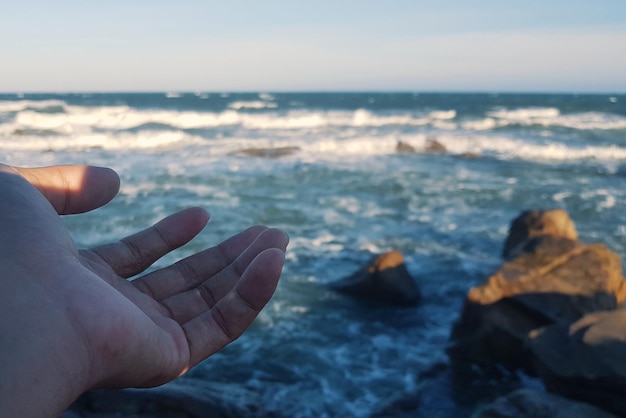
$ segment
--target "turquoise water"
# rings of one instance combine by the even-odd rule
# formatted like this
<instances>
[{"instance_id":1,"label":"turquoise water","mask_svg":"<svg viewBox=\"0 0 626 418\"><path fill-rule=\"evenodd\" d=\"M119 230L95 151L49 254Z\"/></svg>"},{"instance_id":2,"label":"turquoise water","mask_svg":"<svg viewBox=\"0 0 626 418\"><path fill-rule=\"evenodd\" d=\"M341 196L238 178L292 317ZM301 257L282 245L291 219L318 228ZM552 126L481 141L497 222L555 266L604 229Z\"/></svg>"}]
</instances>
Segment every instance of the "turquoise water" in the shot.
<instances>
[{"instance_id":1,"label":"turquoise water","mask_svg":"<svg viewBox=\"0 0 626 418\"><path fill-rule=\"evenodd\" d=\"M208 228L192 243L156 264L160 267L221 240L258 222L284 229L291 237L286 266L276 295L247 334L183 378L198 386L208 381L228 383L235 400L260 405L261 415L296 417L369 416L400 396L419 397L419 406L410 416L449 417L469 415L476 405L460 403L445 378L445 345L468 288L483 281L500 263L499 257L510 221L523 209L563 207L570 213L584 242L603 241L623 258L626 254L626 95L373 94L159 93L127 94L0 95L0 147L4 162L17 165L84 163L113 167L122 177L121 193L111 204L90 214L63 218L81 247L112 241L147 226L170 213L188 206L203 206L213 215ZM352 273L377 253L394 249L402 250L408 269L422 288L423 302L419 307L399 309L368 306L328 290L326 284ZM249 157L237 153L245 148L297 147L294 153L278 158ZM524 379L519 382L477 382L474 389L489 399L505 388L529 383ZM444 154L423 153L428 138L435 138L449 150ZM398 140L412 145L417 153L400 155L394 151ZM469 152L480 154L478 158L462 157Z\"/></svg>"}]
</instances>

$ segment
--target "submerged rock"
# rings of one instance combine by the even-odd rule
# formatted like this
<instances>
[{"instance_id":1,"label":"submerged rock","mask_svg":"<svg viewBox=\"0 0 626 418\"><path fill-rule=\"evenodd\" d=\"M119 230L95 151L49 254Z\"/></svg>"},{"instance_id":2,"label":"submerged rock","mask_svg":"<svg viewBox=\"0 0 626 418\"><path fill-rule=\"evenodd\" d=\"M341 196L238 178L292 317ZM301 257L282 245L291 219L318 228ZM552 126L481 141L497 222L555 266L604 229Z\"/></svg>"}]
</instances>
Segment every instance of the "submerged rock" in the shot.
<instances>
[{"instance_id":1,"label":"submerged rock","mask_svg":"<svg viewBox=\"0 0 626 418\"><path fill-rule=\"evenodd\" d=\"M427 138L427 139L424 150L425 152L436 153L445 153L447 152L447 148L435 138L431 137L432 138Z\"/></svg>"},{"instance_id":2,"label":"submerged rock","mask_svg":"<svg viewBox=\"0 0 626 418\"><path fill-rule=\"evenodd\" d=\"M271 411L261 412L258 406L263 404L253 392L248 392L244 398L248 401L244 404L234 393L241 394L242 388L233 389L234 384L214 383L204 381L201 385L194 384L189 380L180 379L159 387L146 389L97 390L86 392L61 416L64 418L85 417L112 418L135 417L150 418L176 417L195 418L233 418L255 416L271 416Z\"/></svg>"},{"instance_id":3,"label":"submerged rock","mask_svg":"<svg viewBox=\"0 0 626 418\"><path fill-rule=\"evenodd\" d=\"M481 154L478 152L465 152L460 155L461 158L468 159L476 159L481 157Z\"/></svg>"},{"instance_id":4,"label":"submerged rock","mask_svg":"<svg viewBox=\"0 0 626 418\"><path fill-rule=\"evenodd\" d=\"M618 418L612 414L588 404L567 399L557 396L530 389L519 389L505 396L499 398L489 405L485 407L478 413L474 415L474 418Z\"/></svg>"},{"instance_id":5,"label":"submerged rock","mask_svg":"<svg viewBox=\"0 0 626 418\"><path fill-rule=\"evenodd\" d=\"M416 153L416 149L411 145L402 141L398 141L396 145L395 151L398 153Z\"/></svg>"},{"instance_id":6,"label":"submerged rock","mask_svg":"<svg viewBox=\"0 0 626 418\"><path fill-rule=\"evenodd\" d=\"M536 222L537 210L524 214L513 222L504 254L517 255L512 261L505 262L485 283L470 290L459 319L453 327L448 353L456 365L476 363L488 366L498 363L510 369L522 368L530 373L534 372L532 359L525 344L530 332L538 328L553 324L568 324L588 313L615 309L626 300L626 283L623 276L619 257L602 244L583 244L572 238L576 236L573 224L559 214L558 222Z\"/></svg>"},{"instance_id":7,"label":"submerged rock","mask_svg":"<svg viewBox=\"0 0 626 418\"><path fill-rule=\"evenodd\" d=\"M417 284L407 271L401 251L391 251L378 256L373 259L365 266L350 276L329 284L336 291L367 300L381 302L394 305L413 305L419 302L421 295Z\"/></svg>"},{"instance_id":8,"label":"submerged rock","mask_svg":"<svg viewBox=\"0 0 626 418\"><path fill-rule=\"evenodd\" d=\"M249 148L245 149L235 152L235 154L245 156L257 157L270 158L276 158L291 155L300 150L300 148L295 146L286 146L288 147L265 148Z\"/></svg>"}]
</instances>

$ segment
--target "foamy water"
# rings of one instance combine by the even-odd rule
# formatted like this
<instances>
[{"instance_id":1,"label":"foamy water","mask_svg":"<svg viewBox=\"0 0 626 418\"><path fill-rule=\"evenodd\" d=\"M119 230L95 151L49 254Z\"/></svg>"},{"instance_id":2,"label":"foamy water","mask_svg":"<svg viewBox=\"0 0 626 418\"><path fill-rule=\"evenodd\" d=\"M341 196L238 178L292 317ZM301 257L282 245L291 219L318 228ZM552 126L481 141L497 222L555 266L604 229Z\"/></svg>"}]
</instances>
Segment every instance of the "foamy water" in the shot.
<instances>
[{"instance_id":1,"label":"foamy water","mask_svg":"<svg viewBox=\"0 0 626 418\"><path fill-rule=\"evenodd\" d=\"M257 403L260 416L299 417L369 416L395 399L422 393L422 408L409 415L421 417L462 417L471 415L472 406L457 405L450 388L427 372L446 363L445 348L449 332L468 289L486 278L500 263L499 256L510 220L523 209L563 207L572 215L582 241L603 241L623 258L626 254L626 96L525 95L317 94L171 92L161 94L61 95L0 95L0 146L4 162L17 165L87 163L114 167L123 179L120 194L110 204L93 213L63 218L80 246L89 246L117 239L145 227L172 212L190 206L204 206L213 216L206 230L194 242L157 263L160 267L215 243L252 224L262 223L282 228L292 236L286 265L278 292L253 326L241 339L196 368L185 379L196 386L208 381L223 382L242 404ZM403 251L407 267L422 288L423 304L414 308L371 307L330 291L327 284L354 272L375 254L394 249ZM278 158L250 157L240 152L252 148L283 148L291 151ZM434 139L448 150L438 155L426 151ZM395 151L399 141L412 146L415 153L400 154ZM487 386L484 393L496 395L505 384Z\"/></svg>"}]
</instances>

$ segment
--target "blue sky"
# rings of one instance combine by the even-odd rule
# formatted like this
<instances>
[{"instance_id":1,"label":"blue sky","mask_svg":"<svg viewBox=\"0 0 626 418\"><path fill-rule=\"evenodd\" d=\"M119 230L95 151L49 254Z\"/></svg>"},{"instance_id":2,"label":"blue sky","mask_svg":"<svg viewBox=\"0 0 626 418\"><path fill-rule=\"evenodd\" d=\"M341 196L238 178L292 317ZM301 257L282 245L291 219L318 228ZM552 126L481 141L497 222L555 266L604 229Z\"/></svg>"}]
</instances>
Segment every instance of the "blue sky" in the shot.
<instances>
[{"instance_id":1,"label":"blue sky","mask_svg":"<svg viewBox=\"0 0 626 418\"><path fill-rule=\"evenodd\" d=\"M0 12L0 91L422 91L626 92L626 0L427 1L410 0L313 1L169 1L109 0L105 2L23 0L3 5Z\"/></svg>"}]
</instances>

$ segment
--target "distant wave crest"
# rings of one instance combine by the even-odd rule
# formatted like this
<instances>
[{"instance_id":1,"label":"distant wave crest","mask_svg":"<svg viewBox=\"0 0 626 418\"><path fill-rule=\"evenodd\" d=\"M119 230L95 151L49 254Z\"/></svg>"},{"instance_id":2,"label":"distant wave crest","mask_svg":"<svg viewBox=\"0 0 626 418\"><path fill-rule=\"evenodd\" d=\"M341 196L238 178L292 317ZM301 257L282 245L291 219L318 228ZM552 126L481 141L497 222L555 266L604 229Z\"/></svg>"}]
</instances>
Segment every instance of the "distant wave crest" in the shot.
<instances>
[{"instance_id":1,"label":"distant wave crest","mask_svg":"<svg viewBox=\"0 0 626 418\"><path fill-rule=\"evenodd\" d=\"M426 137L435 131L439 141L453 154L475 153L500 159L527 159L537 161L601 160L606 161L626 161L626 149L617 144L572 144L555 141L534 142L516 138L499 129L518 126L537 126L547 129L558 127L580 130L626 130L626 118L615 114L592 112L565 114L553 107L508 109L504 108L487 111L482 118L469 118L453 109L435 109L408 111L335 110L303 109L284 111L277 109L273 97L263 93L258 100L232 102L228 109L218 112L195 110L139 109L127 106L75 106L59 100L34 100L0 101L0 142L3 149L24 150L53 150L98 148L110 150L146 150L165 147L208 146L216 153L227 154L245 147L281 146L296 147L311 157L350 155L371 155L394 152L398 141L407 142L419 151L425 148ZM223 128L232 128L227 136L222 138ZM258 112L246 112L241 109L258 109ZM259 135L257 131L274 131Z\"/></svg>"},{"instance_id":2,"label":"distant wave crest","mask_svg":"<svg viewBox=\"0 0 626 418\"><path fill-rule=\"evenodd\" d=\"M596 112L572 114L562 114L555 108L498 109L490 111L481 119L460 117L454 109L433 110L426 112L398 112L376 113L362 108L354 111L326 110L302 110L278 111L276 102L264 100L232 102L228 109L220 112L161 110L141 110L124 106L106 106L94 107L72 106L58 100L34 101L0 101L0 114L14 114L13 120L0 124L0 136L18 130L52 130L68 133L89 129L126 130L153 124L168 126L174 129L190 129L213 128L224 126L240 126L247 129L291 129L335 127L431 126L435 128L447 130L463 129L478 131L486 131L513 125L569 128L579 130L626 130L626 118L618 115ZM264 110L259 113L239 112L245 109Z\"/></svg>"}]
</instances>

